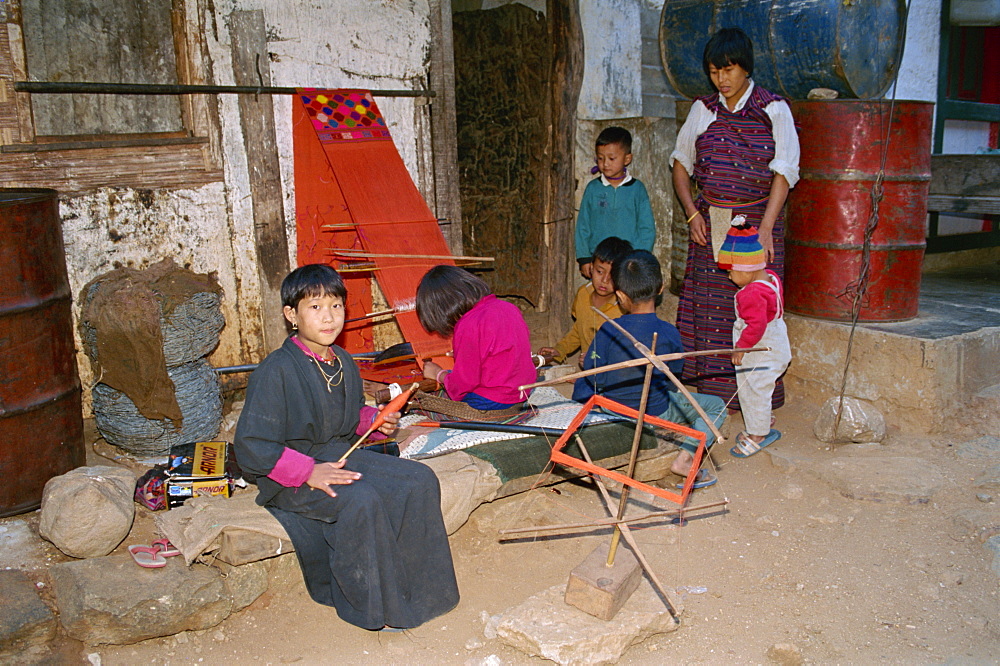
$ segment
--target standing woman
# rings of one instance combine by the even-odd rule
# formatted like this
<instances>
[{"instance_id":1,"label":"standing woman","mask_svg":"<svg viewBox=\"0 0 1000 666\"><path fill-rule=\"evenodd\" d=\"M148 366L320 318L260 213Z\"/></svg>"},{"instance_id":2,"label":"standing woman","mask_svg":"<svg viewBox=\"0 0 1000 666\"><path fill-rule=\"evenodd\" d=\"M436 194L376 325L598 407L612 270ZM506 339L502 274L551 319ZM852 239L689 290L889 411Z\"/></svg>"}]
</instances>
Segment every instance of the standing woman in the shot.
<instances>
[{"instance_id":1,"label":"standing woman","mask_svg":"<svg viewBox=\"0 0 1000 666\"><path fill-rule=\"evenodd\" d=\"M720 29L706 44L703 56L703 69L718 93L696 98L670 157L674 188L688 218L690 237L686 269L679 302L677 324L686 351L732 347L731 329L735 320L734 296L737 291L725 272L718 269L713 250L713 230L720 244L734 215L743 215L756 228L766 255L767 267L784 279L784 204L789 190L798 181L799 143L790 108L785 100L755 84L751 78L754 60L751 39L738 27ZM727 356L707 356L687 358L682 378L703 393L719 396L733 409L739 409L734 368ZM779 380L772 401L773 408L784 403L784 387ZM696 199L693 194L692 182L700 189Z\"/></svg>"}]
</instances>

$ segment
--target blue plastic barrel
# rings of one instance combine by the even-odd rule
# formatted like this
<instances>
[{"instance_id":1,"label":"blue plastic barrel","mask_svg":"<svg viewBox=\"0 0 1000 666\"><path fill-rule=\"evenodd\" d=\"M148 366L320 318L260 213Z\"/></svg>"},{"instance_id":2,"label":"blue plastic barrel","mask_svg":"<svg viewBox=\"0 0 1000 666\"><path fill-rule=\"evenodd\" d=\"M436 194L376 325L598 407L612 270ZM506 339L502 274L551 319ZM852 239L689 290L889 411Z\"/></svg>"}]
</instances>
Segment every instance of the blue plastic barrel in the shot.
<instances>
[{"instance_id":1,"label":"blue plastic barrel","mask_svg":"<svg viewBox=\"0 0 1000 666\"><path fill-rule=\"evenodd\" d=\"M670 82L678 92L689 98L710 93L714 91L702 68L702 53L707 40L720 28L739 27L753 40L755 52L754 80L765 88L791 99L805 99L810 89L822 87L836 90L842 98L872 99L883 96L895 78L900 62L906 15L906 0L665 0L661 16L660 50L664 68Z\"/></svg>"}]
</instances>

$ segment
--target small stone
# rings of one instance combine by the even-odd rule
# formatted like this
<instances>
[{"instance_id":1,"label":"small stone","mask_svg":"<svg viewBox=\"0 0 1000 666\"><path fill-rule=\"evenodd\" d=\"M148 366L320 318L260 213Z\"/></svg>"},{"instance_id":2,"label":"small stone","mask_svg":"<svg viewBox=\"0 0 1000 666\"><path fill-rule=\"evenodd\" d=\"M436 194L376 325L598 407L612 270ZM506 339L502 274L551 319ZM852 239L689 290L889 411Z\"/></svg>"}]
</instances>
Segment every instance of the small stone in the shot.
<instances>
[{"instance_id":1,"label":"small stone","mask_svg":"<svg viewBox=\"0 0 1000 666\"><path fill-rule=\"evenodd\" d=\"M471 638L465 642L465 650L472 651L483 647L484 643L477 638Z\"/></svg>"},{"instance_id":2,"label":"small stone","mask_svg":"<svg viewBox=\"0 0 1000 666\"><path fill-rule=\"evenodd\" d=\"M102 662L101 657L99 653L88 653L87 658L88 662L93 666L101 666Z\"/></svg>"},{"instance_id":3,"label":"small stone","mask_svg":"<svg viewBox=\"0 0 1000 666\"><path fill-rule=\"evenodd\" d=\"M965 624L975 629L985 629L990 622L985 618L980 616L970 616L965 619Z\"/></svg>"},{"instance_id":4,"label":"small stone","mask_svg":"<svg viewBox=\"0 0 1000 666\"><path fill-rule=\"evenodd\" d=\"M819 87L821 88L812 88L807 94L807 99L812 100L833 100L839 98L839 92L832 89Z\"/></svg>"},{"instance_id":5,"label":"small stone","mask_svg":"<svg viewBox=\"0 0 1000 666\"><path fill-rule=\"evenodd\" d=\"M788 483L780 489L780 493L785 499L797 500L802 498L804 494L803 488L793 483Z\"/></svg>"},{"instance_id":6,"label":"small stone","mask_svg":"<svg viewBox=\"0 0 1000 666\"><path fill-rule=\"evenodd\" d=\"M948 587L954 587L963 584L965 577L963 573L956 571L945 571L941 578L941 585Z\"/></svg>"},{"instance_id":7,"label":"small stone","mask_svg":"<svg viewBox=\"0 0 1000 666\"><path fill-rule=\"evenodd\" d=\"M840 519L836 515L832 514L820 514L818 515L811 515L807 516L809 520L812 520L821 524L830 525L839 523Z\"/></svg>"},{"instance_id":8,"label":"small stone","mask_svg":"<svg viewBox=\"0 0 1000 666\"><path fill-rule=\"evenodd\" d=\"M985 503L992 503L993 499L992 495L984 493L977 493L976 497L978 501Z\"/></svg>"},{"instance_id":9,"label":"small stone","mask_svg":"<svg viewBox=\"0 0 1000 666\"><path fill-rule=\"evenodd\" d=\"M922 597L933 600L940 598L940 587L937 583L927 582L917 585L917 591Z\"/></svg>"},{"instance_id":10,"label":"small stone","mask_svg":"<svg viewBox=\"0 0 1000 666\"><path fill-rule=\"evenodd\" d=\"M222 630L218 630L213 633L213 640L217 642L224 642L228 639L225 634Z\"/></svg>"},{"instance_id":11,"label":"small stone","mask_svg":"<svg viewBox=\"0 0 1000 666\"><path fill-rule=\"evenodd\" d=\"M190 640L187 631L176 634L174 637L176 644L187 644Z\"/></svg>"},{"instance_id":12,"label":"small stone","mask_svg":"<svg viewBox=\"0 0 1000 666\"><path fill-rule=\"evenodd\" d=\"M789 643L779 643L771 646L767 651L766 655L768 659L783 666L798 666L804 663L801 651L796 645Z\"/></svg>"},{"instance_id":13,"label":"small stone","mask_svg":"<svg viewBox=\"0 0 1000 666\"><path fill-rule=\"evenodd\" d=\"M973 482L974 487L990 490L996 491L1000 490L1000 465L994 465L977 476Z\"/></svg>"},{"instance_id":14,"label":"small stone","mask_svg":"<svg viewBox=\"0 0 1000 666\"><path fill-rule=\"evenodd\" d=\"M497 633L496 629L502 616L498 614L492 616L485 611L482 611L481 618L484 624L484 634L485 638L491 640L497 638Z\"/></svg>"},{"instance_id":15,"label":"small stone","mask_svg":"<svg viewBox=\"0 0 1000 666\"><path fill-rule=\"evenodd\" d=\"M829 443L857 443L880 442L885 439L886 427L884 418L879 410L855 398L844 396L842 405L839 397L835 396L827 400L821 408L814 425L814 434L819 440Z\"/></svg>"}]
</instances>

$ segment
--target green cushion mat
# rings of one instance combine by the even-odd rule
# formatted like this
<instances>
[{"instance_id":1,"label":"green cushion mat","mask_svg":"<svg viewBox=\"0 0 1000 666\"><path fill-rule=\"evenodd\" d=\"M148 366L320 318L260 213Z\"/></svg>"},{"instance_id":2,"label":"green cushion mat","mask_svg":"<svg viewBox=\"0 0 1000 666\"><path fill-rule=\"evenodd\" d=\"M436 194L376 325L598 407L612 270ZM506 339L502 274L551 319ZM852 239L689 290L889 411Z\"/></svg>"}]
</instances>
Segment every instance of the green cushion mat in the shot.
<instances>
[{"instance_id":1,"label":"green cushion mat","mask_svg":"<svg viewBox=\"0 0 1000 666\"><path fill-rule=\"evenodd\" d=\"M552 447L556 441L555 437L532 436L524 438L485 443L466 448L464 452L490 463L497 471L502 483L517 479L537 475L543 471L549 463ZM635 422L615 422L582 427L578 431L595 463L607 458L629 453L635 430ZM647 426L644 430L640 443L640 450L657 448L658 441ZM573 437L564 450L569 456L584 459Z\"/></svg>"}]
</instances>

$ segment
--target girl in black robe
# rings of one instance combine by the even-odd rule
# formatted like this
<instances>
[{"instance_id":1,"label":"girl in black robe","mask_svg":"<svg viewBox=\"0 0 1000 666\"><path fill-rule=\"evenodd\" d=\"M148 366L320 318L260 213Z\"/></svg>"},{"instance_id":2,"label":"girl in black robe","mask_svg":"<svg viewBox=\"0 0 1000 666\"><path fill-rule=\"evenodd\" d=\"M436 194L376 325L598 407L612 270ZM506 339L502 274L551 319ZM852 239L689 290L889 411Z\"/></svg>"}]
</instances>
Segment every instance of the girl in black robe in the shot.
<instances>
[{"instance_id":1,"label":"girl in black robe","mask_svg":"<svg viewBox=\"0 0 1000 666\"><path fill-rule=\"evenodd\" d=\"M281 290L285 316L296 331L252 373L234 444L238 461L245 472L256 477L259 493L257 500L281 522L294 544L308 590L314 601L335 607L341 619L370 630L415 627L452 609L459 597L448 540L440 510L440 491L436 475L424 464L358 449L343 463L336 462L373 421L375 409L364 406L360 374L349 354L332 343L343 328L345 287L339 275L331 267L317 264L297 268L284 280ZM393 433L399 414L389 415L382 433Z\"/></svg>"}]
</instances>

